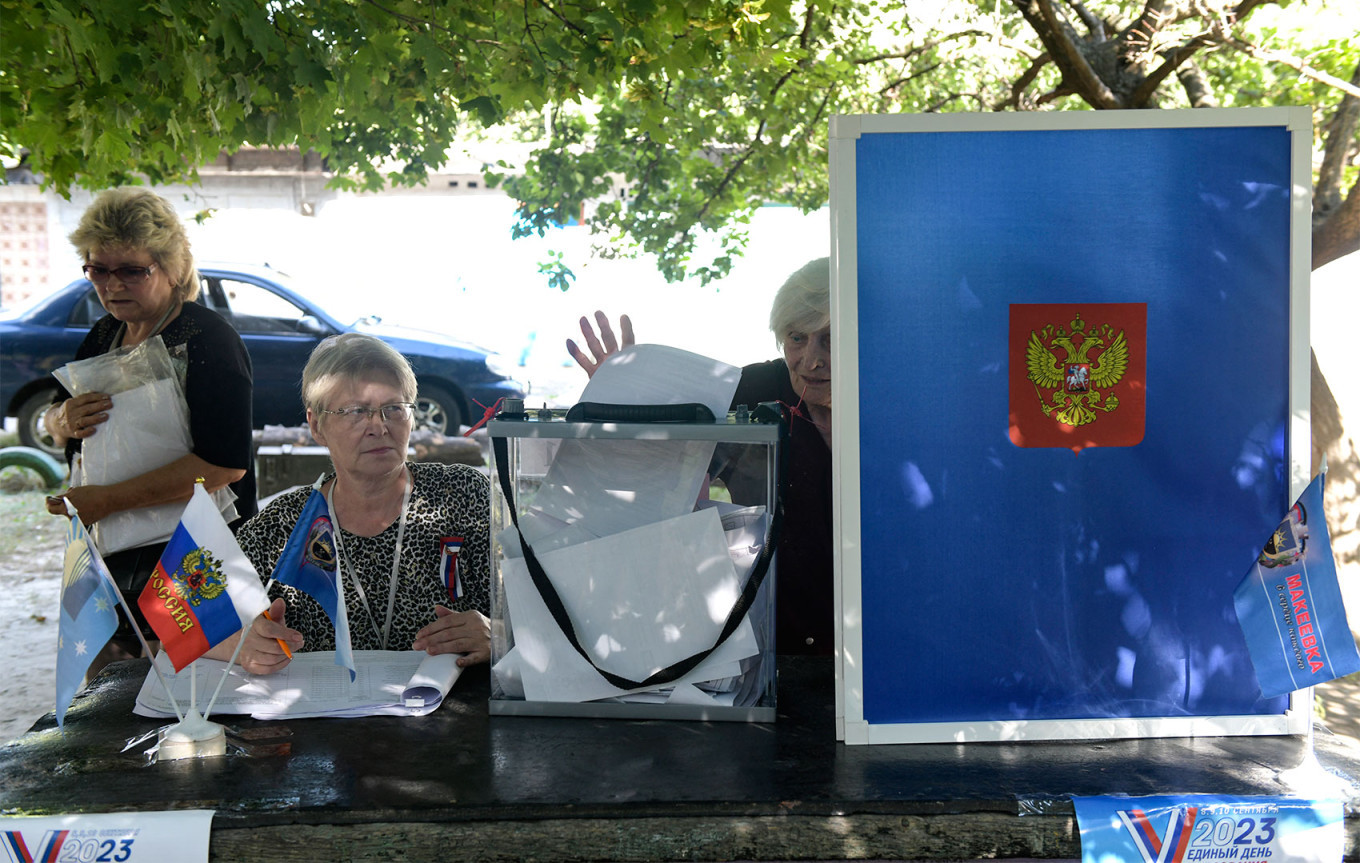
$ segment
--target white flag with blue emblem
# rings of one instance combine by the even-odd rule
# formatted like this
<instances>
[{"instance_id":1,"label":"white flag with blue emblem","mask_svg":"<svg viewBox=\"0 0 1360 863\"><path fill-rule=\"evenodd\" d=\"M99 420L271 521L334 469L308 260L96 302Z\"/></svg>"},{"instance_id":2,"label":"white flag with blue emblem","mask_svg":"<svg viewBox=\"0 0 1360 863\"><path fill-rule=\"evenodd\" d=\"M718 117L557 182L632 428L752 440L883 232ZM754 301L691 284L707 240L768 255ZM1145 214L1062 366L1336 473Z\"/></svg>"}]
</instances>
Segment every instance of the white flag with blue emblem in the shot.
<instances>
[{"instance_id":1,"label":"white flag with blue emblem","mask_svg":"<svg viewBox=\"0 0 1360 863\"><path fill-rule=\"evenodd\" d=\"M93 658L111 639L117 627L117 598L106 568L78 516L70 517L67 534L61 597L59 607L58 651L56 670L56 718L59 726L63 726L65 714L82 683Z\"/></svg>"}]
</instances>

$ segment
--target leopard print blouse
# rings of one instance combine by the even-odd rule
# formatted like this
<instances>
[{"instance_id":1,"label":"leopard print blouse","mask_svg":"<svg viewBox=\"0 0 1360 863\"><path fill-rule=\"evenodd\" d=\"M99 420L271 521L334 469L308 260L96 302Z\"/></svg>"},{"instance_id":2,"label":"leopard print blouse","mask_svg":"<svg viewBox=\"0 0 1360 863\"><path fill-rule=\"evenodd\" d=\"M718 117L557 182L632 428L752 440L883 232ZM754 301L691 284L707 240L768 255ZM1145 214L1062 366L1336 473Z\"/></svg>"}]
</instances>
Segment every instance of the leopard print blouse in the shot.
<instances>
[{"instance_id":1,"label":"leopard print blouse","mask_svg":"<svg viewBox=\"0 0 1360 863\"><path fill-rule=\"evenodd\" d=\"M420 629L435 620L434 606L438 603L457 611L477 610L489 616L490 574L489 540L490 490L489 479L473 467L458 464L410 463L413 487L409 503L388 650L408 650ZM346 607L354 650L381 648L380 628L385 619L398 525L396 521L375 537L358 536L340 528L346 568ZM236 539L266 583L311 492L310 486L282 494L241 528ZM305 651L334 650L334 626L320 605L306 593L276 584L269 589L270 598L284 597L287 625L305 635ZM451 603L439 573L444 538L462 537L463 543L456 562L464 594ZM359 578L372 613L371 619L350 580Z\"/></svg>"}]
</instances>

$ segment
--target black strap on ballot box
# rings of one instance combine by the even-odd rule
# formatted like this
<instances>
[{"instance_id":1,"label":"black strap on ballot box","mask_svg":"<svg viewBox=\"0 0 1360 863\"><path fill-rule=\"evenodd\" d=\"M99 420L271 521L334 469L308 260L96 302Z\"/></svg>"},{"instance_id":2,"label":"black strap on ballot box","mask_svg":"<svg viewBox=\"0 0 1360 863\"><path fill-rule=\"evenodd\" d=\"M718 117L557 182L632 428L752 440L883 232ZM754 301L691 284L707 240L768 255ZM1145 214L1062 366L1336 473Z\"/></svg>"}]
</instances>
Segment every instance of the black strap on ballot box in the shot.
<instances>
[{"instance_id":1,"label":"black strap on ballot box","mask_svg":"<svg viewBox=\"0 0 1360 863\"><path fill-rule=\"evenodd\" d=\"M775 551L782 524L783 494L777 495L769 534L756 564L741 594L731 610L718 637L713 645L654 673L644 680L636 681L601 668L581 645L573 623L558 593L519 528L517 506L508 475L508 447L505 437L493 437L492 441L500 484L519 538L525 561L532 580L550 613L574 650L612 686L628 690L663 685L680 679L705 659L733 633L751 606L763 582ZM780 409L779 414L779 454L778 480L781 492L785 479L784 463L786 459L788 425L787 414Z\"/></svg>"},{"instance_id":2,"label":"black strap on ballot box","mask_svg":"<svg viewBox=\"0 0 1360 863\"><path fill-rule=\"evenodd\" d=\"M672 405L623 405L587 402L581 402L569 409L565 418L567 422L674 423L716 422L713 413L706 405L698 403L687 403Z\"/></svg>"}]
</instances>

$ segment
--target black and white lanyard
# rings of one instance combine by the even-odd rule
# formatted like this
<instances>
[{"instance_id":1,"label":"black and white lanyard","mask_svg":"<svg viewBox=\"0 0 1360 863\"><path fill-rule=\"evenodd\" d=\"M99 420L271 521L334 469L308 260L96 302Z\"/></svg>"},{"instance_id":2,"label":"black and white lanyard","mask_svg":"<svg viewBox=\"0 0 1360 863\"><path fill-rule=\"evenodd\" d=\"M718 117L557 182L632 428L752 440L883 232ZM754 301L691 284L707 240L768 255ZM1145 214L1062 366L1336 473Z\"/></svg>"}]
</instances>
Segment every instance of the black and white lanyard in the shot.
<instances>
[{"instance_id":1,"label":"black and white lanyard","mask_svg":"<svg viewBox=\"0 0 1360 863\"><path fill-rule=\"evenodd\" d=\"M379 628L368 601L361 581L357 576L352 561L347 562L341 538L341 529L333 503L333 494L339 475L326 494L328 513L335 527L334 534L338 562L353 584L374 631L380 637L380 649L387 650L392 623L399 576L400 561L407 516L407 509L412 492L413 482L408 468L406 475L402 505L389 582L389 593L384 626Z\"/></svg>"}]
</instances>

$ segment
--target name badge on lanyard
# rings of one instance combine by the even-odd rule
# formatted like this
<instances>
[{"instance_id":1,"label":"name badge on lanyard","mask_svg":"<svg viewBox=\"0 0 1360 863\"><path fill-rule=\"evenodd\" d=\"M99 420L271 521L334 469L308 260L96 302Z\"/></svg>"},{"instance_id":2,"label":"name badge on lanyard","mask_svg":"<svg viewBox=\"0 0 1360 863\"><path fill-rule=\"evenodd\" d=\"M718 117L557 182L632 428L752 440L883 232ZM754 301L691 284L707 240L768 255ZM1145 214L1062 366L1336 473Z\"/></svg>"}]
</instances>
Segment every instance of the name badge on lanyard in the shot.
<instances>
[{"instance_id":1,"label":"name badge on lanyard","mask_svg":"<svg viewBox=\"0 0 1360 863\"><path fill-rule=\"evenodd\" d=\"M460 599L464 593L458 567L458 556L464 541L463 537L443 537L441 541L440 575L450 602Z\"/></svg>"}]
</instances>

